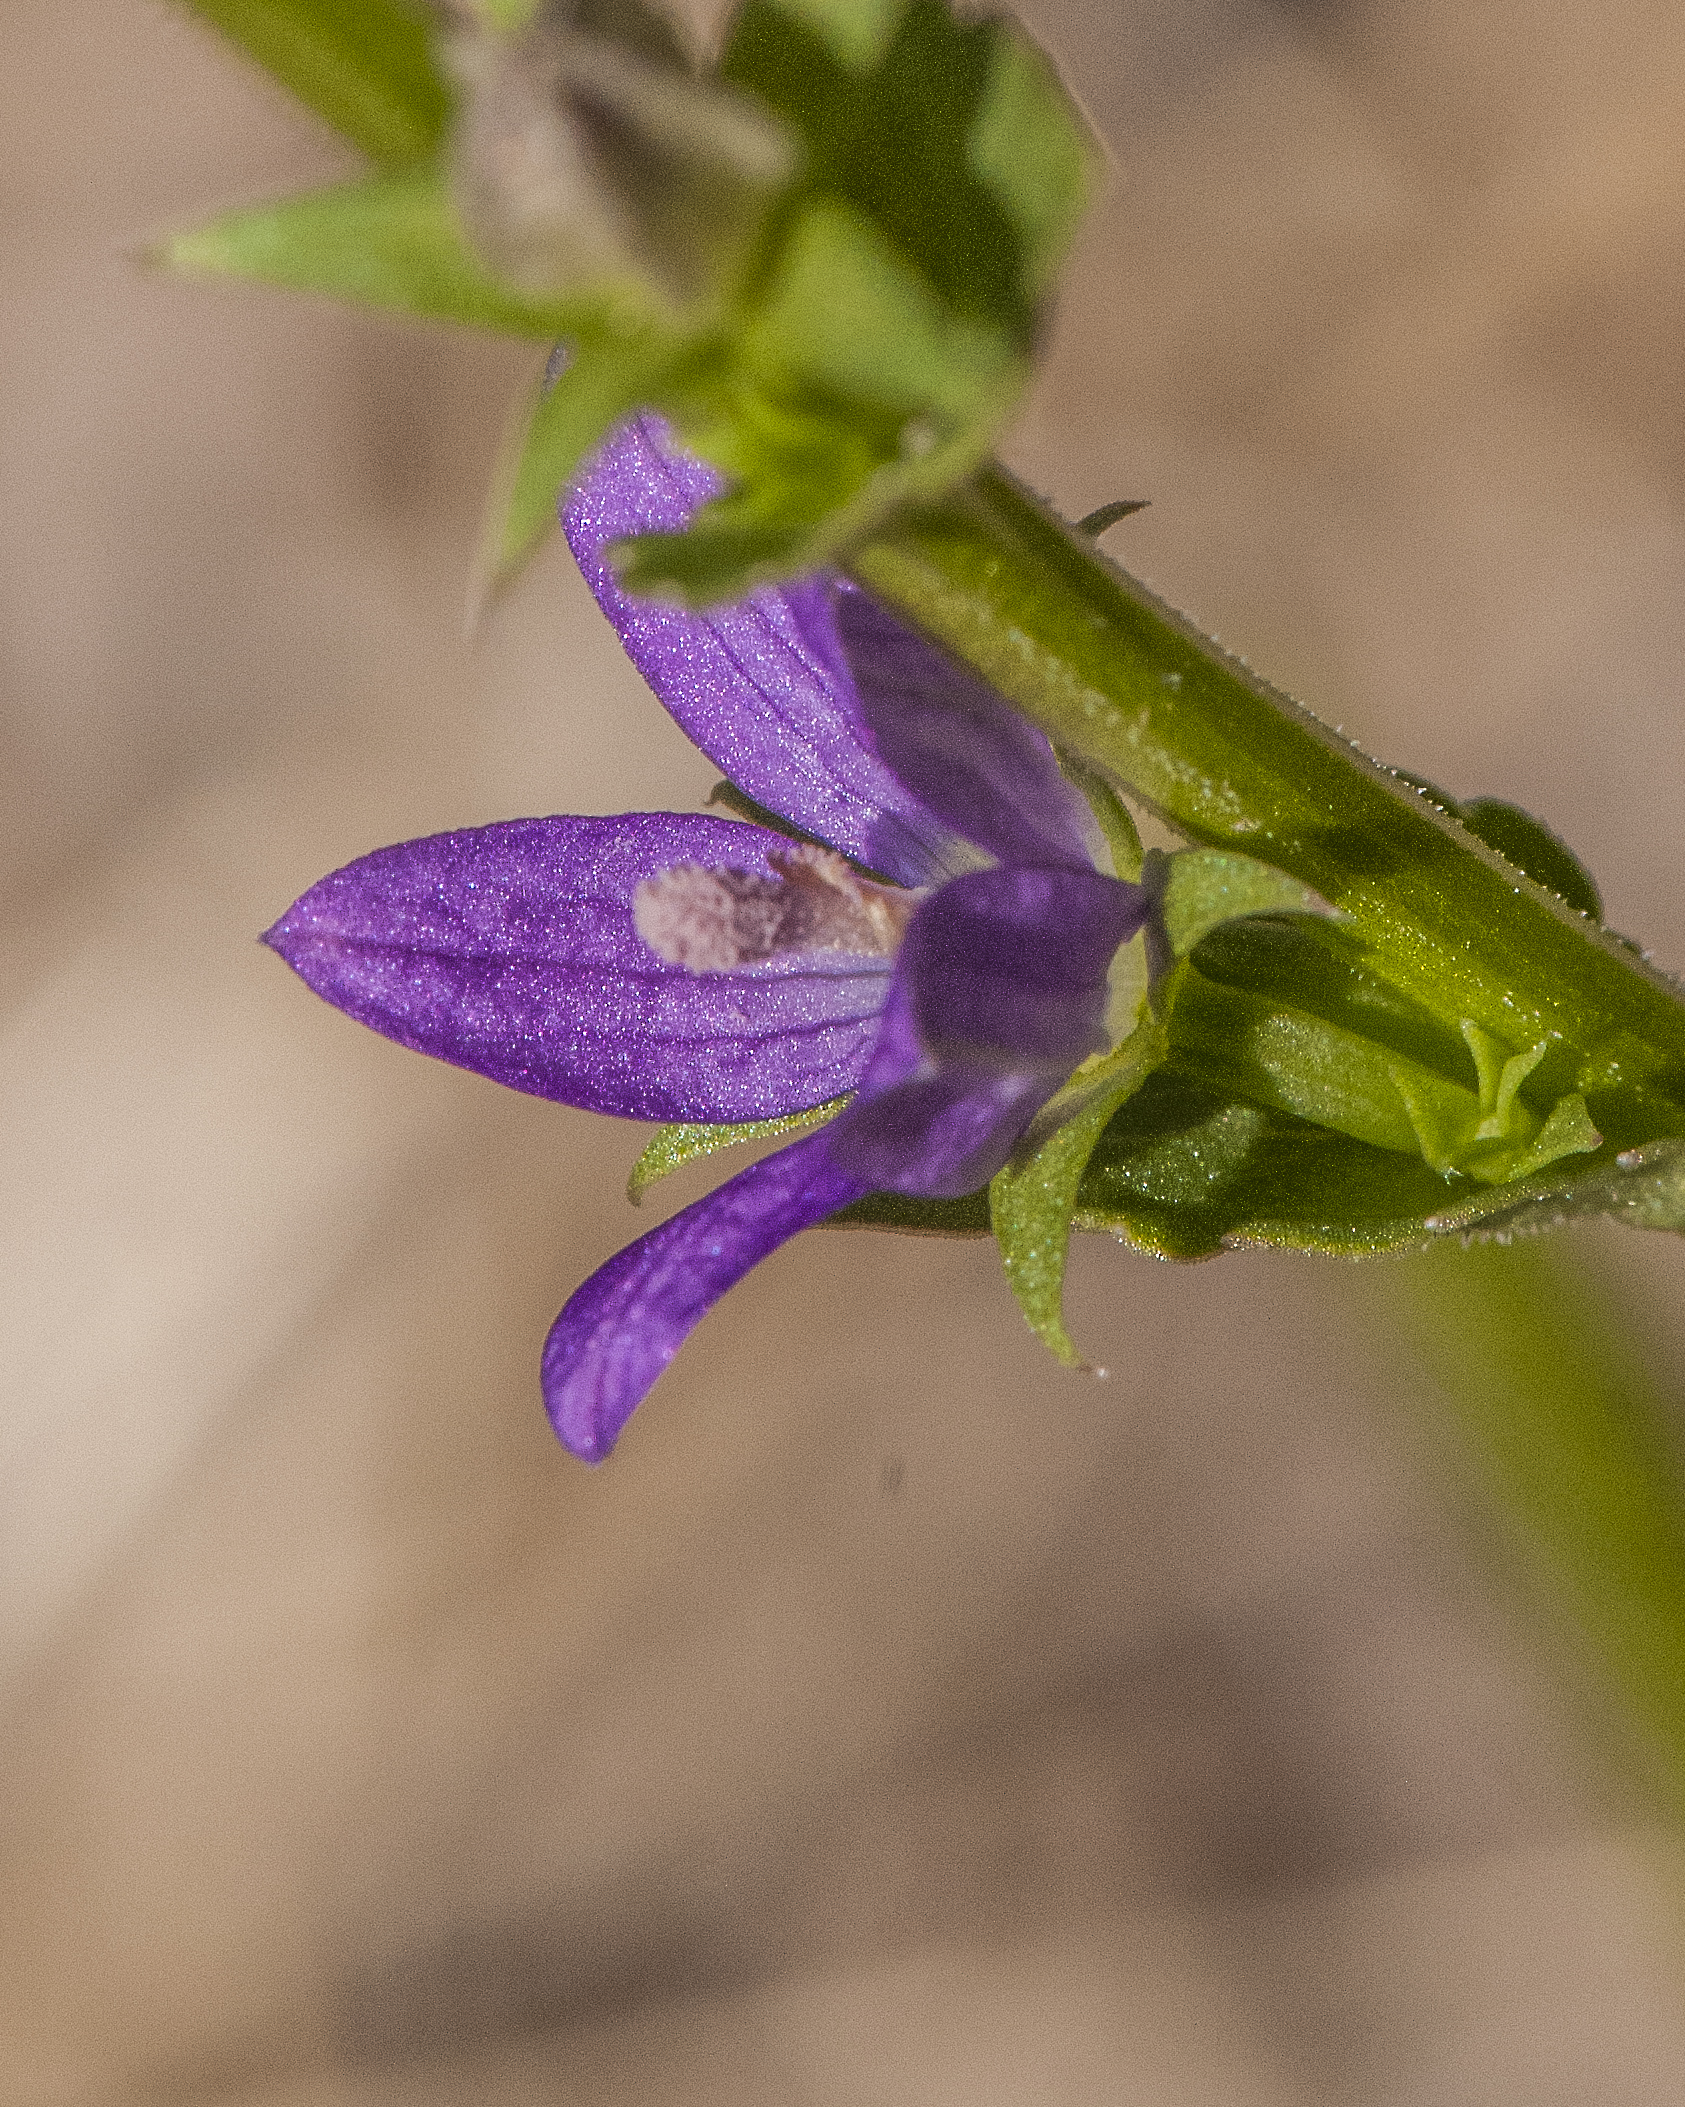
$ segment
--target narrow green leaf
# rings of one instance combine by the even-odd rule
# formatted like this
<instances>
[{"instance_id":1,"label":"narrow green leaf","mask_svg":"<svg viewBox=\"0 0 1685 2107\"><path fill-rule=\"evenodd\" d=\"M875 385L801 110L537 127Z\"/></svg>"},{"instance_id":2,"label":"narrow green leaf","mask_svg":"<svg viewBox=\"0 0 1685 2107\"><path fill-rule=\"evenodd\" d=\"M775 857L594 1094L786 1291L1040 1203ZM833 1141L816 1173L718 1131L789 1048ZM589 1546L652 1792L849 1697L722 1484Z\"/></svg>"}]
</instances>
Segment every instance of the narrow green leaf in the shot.
<instances>
[{"instance_id":1,"label":"narrow green leaf","mask_svg":"<svg viewBox=\"0 0 1685 2107\"><path fill-rule=\"evenodd\" d=\"M948 1236L985 1236L991 1228L987 1189L975 1193L951 1200L928 1199L895 1193L876 1193L837 1212L824 1226L838 1228L874 1228L909 1234Z\"/></svg>"},{"instance_id":2,"label":"narrow green leaf","mask_svg":"<svg viewBox=\"0 0 1685 2107\"><path fill-rule=\"evenodd\" d=\"M450 94L433 61L425 17L399 0L185 0L185 5L245 51L321 117L378 162L396 164L422 159L438 146L449 115Z\"/></svg>"},{"instance_id":3,"label":"narrow green leaf","mask_svg":"<svg viewBox=\"0 0 1685 2107\"><path fill-rule=\"evenodd\" d=\"M1072 1217L1082 1177L1100 1136L1121 1107L1165 1056L1167 1040L1163 1025L1149 1017L1113 1052L1079 1074L1048 1108L1043 1121L1052 1127L1038 1144L1032 1129L1031 1144L997 1174L989 1189L991 1221L1008 1281L1030 1326L1054 1355L1069 1367L1083 1365L1064 1324L1062 1301Z\"/></svg>"},{"instance_id":4,"label":"narrow green leaf","mask_svg":"<svg viewBox=\"0 0 1685 2107\"><path fill-rule=\"evenodd\" d=\"M542 340L568 336L599 323L619 288L573 297L529 296L492 278L465 245L443 177L430 167L317 191L266 206L236 211L197 229L167 238L155 252L157 261L185 273L245 279Z\"/></svg>"},{"instance_id":5,"label":"narrow green leaf","mask_svg":"<svg viewBox=\"0 0 1685 2107\"><path fill-rule=\"evenodd\" d=\"M1589 1167L1575 1162L1568 1151L1539 1171L1475 1194L1460 1179L1441 1207L1427 1216L1426 1227L1436 1235L1460 1234L1468 1238L1505 1237L1558 1227L1572 1220L1607 1215L1638 1228L1685 1231L1685 1141L1664 1140L1645 1148L1602 1157ZM1574 1100L1563 1101L1572 1120Z\"/></svg>"},{"instance_id":6,"label":"narrow green leaf","mask_svg":"<svg viewBox=\"0 0 1685 2107\"><path fill-rule=\"evenodd\" d=\"M724 1125L671 1124L660 1127L638 1157L628 1178L627 1197L636 1206L651 1186L690 1163L738 1145L759 1140L794 1136L823 1124L838 1114L848 1100L840 1097L804 1112L769 1120Z\"/></svg>"},{"instance_id":7,"label":"narrow green leaf","mask_svg":"<svg viewBox=\"0 0 1685 2107\"><path fill-rule=\"evenodd\" d=\"M477 604L505 588L556 523L559 497L592 449L619 419L635 410L659 390L660 373L673 356L673 339L652 329L635 336L586 331L576 338L566 368L551 382L539 379L519 406L488 503L471 601Z\"/></svg>"}]
</instances>

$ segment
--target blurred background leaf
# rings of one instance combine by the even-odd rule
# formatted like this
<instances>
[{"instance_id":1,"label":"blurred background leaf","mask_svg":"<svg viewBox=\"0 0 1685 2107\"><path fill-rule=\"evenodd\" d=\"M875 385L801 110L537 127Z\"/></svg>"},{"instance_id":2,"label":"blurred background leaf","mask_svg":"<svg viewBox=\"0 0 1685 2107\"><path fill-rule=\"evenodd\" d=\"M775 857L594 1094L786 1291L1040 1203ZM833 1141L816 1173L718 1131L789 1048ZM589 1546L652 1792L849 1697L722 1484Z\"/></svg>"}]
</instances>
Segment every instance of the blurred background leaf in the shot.
<instances>
[{"instance_id":1,"label":"blurred background leaf","mask_svg":"<svg viewBox=\"0 0 1685 2107\"><path fill-rule=\"evenodd\" d=\"M434 61L424 11L401 0L181 0L190 10L217 28L339 132L380 163L398 164L423 158L438 148L448 120L451 97Z\"/></svg>"}]
</instances>

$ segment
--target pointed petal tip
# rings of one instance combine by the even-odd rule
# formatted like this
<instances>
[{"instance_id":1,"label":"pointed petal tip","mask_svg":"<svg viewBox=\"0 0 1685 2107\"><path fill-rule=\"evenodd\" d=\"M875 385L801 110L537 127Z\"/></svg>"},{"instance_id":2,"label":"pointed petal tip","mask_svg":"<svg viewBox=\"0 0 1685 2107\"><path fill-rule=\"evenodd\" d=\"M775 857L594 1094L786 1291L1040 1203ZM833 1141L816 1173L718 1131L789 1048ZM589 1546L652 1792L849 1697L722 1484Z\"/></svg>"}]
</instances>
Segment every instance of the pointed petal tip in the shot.
<instances>
[{"instance_id":1,"label":"pointed petal tip","mask_svg":"<svg viewBox=\"0 0 1685 2107\"><path fill-rule=\"evenodd\" d=\"M825 1134L816 1132L763 1159L613 1256L571 1296L552 1326L542 1357L541 1381L547 1415L561 1444L582 1462L601 1463L612 1451L623 1429L706 1312L764 1257L790 1238L863 1195L864 1187L832 1162Z\"/></svg>"}]
</instances>

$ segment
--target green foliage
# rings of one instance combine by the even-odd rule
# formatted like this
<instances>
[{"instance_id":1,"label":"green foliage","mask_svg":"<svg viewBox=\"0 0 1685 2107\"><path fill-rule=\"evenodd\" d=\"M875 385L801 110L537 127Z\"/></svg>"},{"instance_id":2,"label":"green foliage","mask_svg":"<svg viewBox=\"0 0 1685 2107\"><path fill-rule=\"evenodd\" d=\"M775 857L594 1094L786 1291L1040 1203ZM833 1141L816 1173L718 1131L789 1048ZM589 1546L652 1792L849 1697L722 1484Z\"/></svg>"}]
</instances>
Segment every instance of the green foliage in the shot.
<instances>
[{"instance_id":1,"label":"green foliage","mask_svg":"<svg viewBox=\"0 0 1685 2107\"><path fill-rule=\"evenodd\" d=\"M1050 286L1088 194L1096 157L1086 131L1048 62L1009 21L963 22L938 0L751 0L735 19L718 75L693 75L658 18L626 4L536 21L525 44L492 37L469 67L452 178L442 147L449 97L418 20L390 4L228 4L202 10L378 159L408 165L387 178L233 214L163 244L160 259L183 270L253 279L512 333L573 341L572 385L531 403L532 430L513 447L486 553L494 578L508 574L544 528L561 480L631 403L659 408L731 481L686 534L645 537L623 553L628 583L697 603L827 561L902 507L938 497L978 466L1026 380ZM542 185L530 172L503 198L504 141L529 138L533 122L554 135ZM456 208L465 198L480 247L465 237Z\"/></svg>"},{"instance_id":2,"label":"green foliage","mask_svg":"<svg viewBox=\"0 0 1685 2107\"><path fill-rule=\"evenodd\" d=\"M721 65L724 79L756 95L800 141L803 169L770 222L762 256L737 302L729 346L709 387L666 404L692 440L735 484L681 536L646 536L625 553L627 583L699 603L832 558L897 508L940 495L982 460L1027 377L1045 292L1087 197L1093 164L1090 142L1046 61L1006 22L960 23L939 0L909 0L899 11L815 9L751 0L737 18Z\"/></svg>"},{"instance_id":3,"label":"green foliage","mask_svg":"<svg viewBox=\"0 0 1685 2107\"><path fill-rule=\"evenodd\" d=\"M1112 1233L1161 1258L1203 1259L1235 1244L1262 1243L1346 1257L1370 1256L1431 1241L1428 1219L1470 1181L1449 1185L1418 1156L1376 1146L1210 1088L1174 1063L1157 1071L1111 1120L1087 1164L1079 1190L1075 1227Z\"/></svg>"},{"instance_id":4,"label":"green foliage","mask_svg":"<svg viewBox=\"0 0 1685 2107\"><path fill-rule=\"evenodd\" d=\"M984 1236L991 1232L991 1219L987 1189L952 1200L928 1199L895 1193L875 1193L837 1212L825 1226L848 1228L873 1228L901 1233L947 1236Z\"/></svg>"},{"instance_id":5,"label":"green foliage","mask_svg":"<svg viewBox=\"0 0 1685 2107\"><path fill-rule=\"evenodd\" d=\"M1092 536L1128 508L1108 506L1073 530L982 461L1030 368L1053 281L1093 178L1093 146L1048 63L1009 21L964 21L941 0L746 0L716 74L698 74L644 0L602 0L491 42L493 59L527 37L584 35L641 138L681 142L652 200L643 150L589 158L604 222L713 226L712 168L762 169L731 201L731 236L688 293L642 259L512 284L463 236L445 146L450 98L419 17L391 0L209 0L197 9L387 167L367 181L227 216L162 248L173 267L293 287L573 347L563 378L530 400L484 555L493 579L506 575L549 523L555 494L602 432L635 403L660 408L728 477L728 490L683 535L646 537L621 553L632 586L698 602L835 559L988 677L1047 731L1096 812L1120 876L1141 870L1157 892L1152 1019L1086 1076L996 1186L993 1219L1030 1320L1063 1352L1061 1215L1179 1256L1250 1238L1352 1253L1596 1210L1655 1227L1685 1224L1685 1014L1675 989L1599 926L1597 888L1551 831L1500 800L1463 803L1366 761L1095 553ZM876 1196L843 1218L970 1233L989 1225L988 1195L939 1204ZM1192 853L1145 861L1119 785L1195 844ZM537 82L565 136L572 47ZM711 1130L653 1146L678 1160L726 1144ZM1120 965L1113 1028L1129 1033L1138 994Z\"/></svg>"},{"instance_id":6,"label":"green foliage","mask_svg":"<svg viewBox=\"0 0 1685 2107\"><path fill-rule=\"evenodd\" d=\"M1197 1018L1179 1009L1172 1030L1219 1095L1318 1120L1363 1100L1354 1140L1427 1150L1446 1171L1509 1179L1539 1170L1538 1144L1587 1152L1581 1169L1685 1132L1685 1015L1676 988L1560 896L1481 843L1437 800L1378 767L1223 653L1003 475L990 473L965 494L900 522L851 556L854 574L995 683L1051 735L1199 845L1255 857L1324 897L1344 918L1309 937L1211 937L1195 962L1203 979L1259 998L1207 1004L1213 1030L1188 1039ZM1379 1056L1389 1048L1428 1071L1419 1091L1386 1090ZM1510 827L1511 853L1538 861L1538 836ZM1472 1052L1481 1033L1497 1054L1488 1089ZM1219 1036L1244 1071L1209 1072Z\"/></svg>"},{"instance_id":7,"label":"green foliage","mask_svg":"<svg viewBox=\"0 0 1685 2107\"><path fill-rule=\"evenodd\" d=\"M377 161L390 165L418 160L435 151L443 135L450 110L450 94L433 61L423 12L398 0L184 0L193 12L221 31L345 137Z\"/></svg>"},{"instance_id":8,"label":"green foliage","mask_svg":"<svg viewBox=\"0 0 1685 2107\"><path fill-rule=\"evenodd\" d=\"M1483 798L1459 804L1455 809L1466 827L1537 883L1561 897L1575 911L1601 923L1601 897L1594 880L1564 843L1545 825L1515 805L1495 798Z\"/></svg>"},{"instance_id":9,"label":"green foliage","mask_svg":"<svg viewBox=\"0 0 1685 2107\"><path fill-rule=\"evenodd\" d=\"M423 166L228 214L203 227L168 238L155 250L155 260L184 273L247 279L543 341L598 330L630 300L622 288L600 288L586 295L542 296L525 293L492 276L469 249L461 234L446 183L436 168Z\"/></svg>"}]
</instances>

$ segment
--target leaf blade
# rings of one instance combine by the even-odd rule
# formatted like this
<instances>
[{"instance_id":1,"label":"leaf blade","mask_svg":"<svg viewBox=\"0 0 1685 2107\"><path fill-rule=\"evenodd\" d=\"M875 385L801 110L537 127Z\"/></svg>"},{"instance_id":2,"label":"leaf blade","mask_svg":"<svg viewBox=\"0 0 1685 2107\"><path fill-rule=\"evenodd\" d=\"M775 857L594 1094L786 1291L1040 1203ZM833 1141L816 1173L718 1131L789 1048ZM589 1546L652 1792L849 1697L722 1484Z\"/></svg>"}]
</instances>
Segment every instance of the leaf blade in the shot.
<instances>
[{"instance_id":1,"label":"leaf blade","mask_svg":"<svg viewBox=\"0 0 1685 2107\"><path fill-rule=\"evenodd\" d=\"M591 327L614 300L615 287L570 297L528 295L497 280L474 257L462 237L442 174L430 166L339 185L222 216L204 225L166 238L153 252L154 261L183 274L246 280L544 341Z\"/></svg>"},{"instance_id":2,"label":"leaf blade","mask_svg":"<svg viewBox=\"0 0 1685 2107\"><path fill-rule=\"evenodd\" d=\"M423 158L437 148L449 117L451 95L433 60L427 28L421 16L393 0L213 0L183 0L188 9L235 44L331 126L377 161L390 166Z\"/></svg>"}]
</instances>

